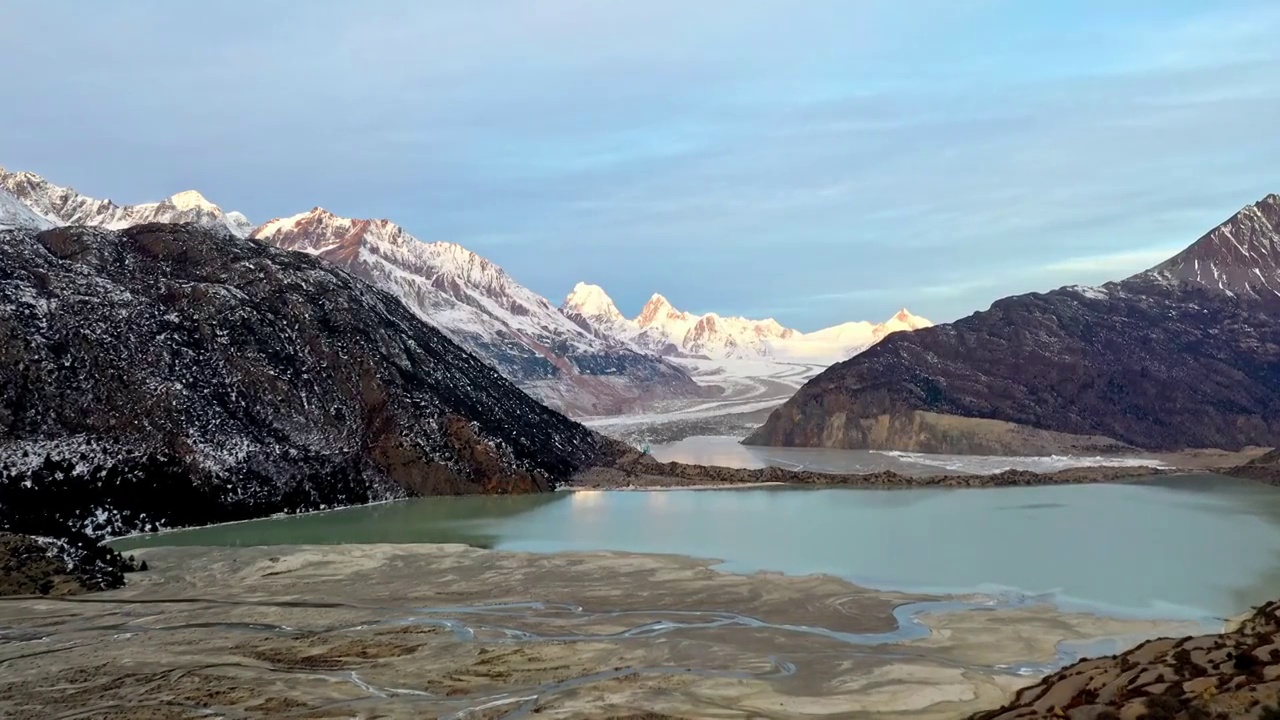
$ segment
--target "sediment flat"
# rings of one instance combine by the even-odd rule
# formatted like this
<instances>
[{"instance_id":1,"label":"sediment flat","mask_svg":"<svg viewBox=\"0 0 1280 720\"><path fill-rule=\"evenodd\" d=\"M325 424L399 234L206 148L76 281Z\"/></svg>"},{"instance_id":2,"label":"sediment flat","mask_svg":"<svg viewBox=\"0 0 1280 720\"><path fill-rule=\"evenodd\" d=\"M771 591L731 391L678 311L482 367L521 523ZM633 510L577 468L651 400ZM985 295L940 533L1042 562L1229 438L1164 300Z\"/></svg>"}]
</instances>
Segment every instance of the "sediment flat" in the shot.
<instances>
[{"instance_id":1,"label":"sediment flat","mask_svg":"<svg viewBox=\"0 0 1280 720\"><path fill-rule=\"evenodd\" d=\"M920 633L903 637L893 610L931 598L867 590L830 576L738 575L712 569L713 560L616 553L533 555L450 545L342 545L232 548L156 548L137 552L152 567L121 590L72 598L18 598L0 602L0 717L30 719L59 717L197 718L212 713L246 718L625 717L649 713L678 717L744 718L867 717L949 718L998 706L1037 677L1012 673L1009 664L1052 664L1062 641L1185 635L1199 628L1182 623L1117 620L1061 612L1046 604L922 614Z\"/></svg>"}]
</instances>

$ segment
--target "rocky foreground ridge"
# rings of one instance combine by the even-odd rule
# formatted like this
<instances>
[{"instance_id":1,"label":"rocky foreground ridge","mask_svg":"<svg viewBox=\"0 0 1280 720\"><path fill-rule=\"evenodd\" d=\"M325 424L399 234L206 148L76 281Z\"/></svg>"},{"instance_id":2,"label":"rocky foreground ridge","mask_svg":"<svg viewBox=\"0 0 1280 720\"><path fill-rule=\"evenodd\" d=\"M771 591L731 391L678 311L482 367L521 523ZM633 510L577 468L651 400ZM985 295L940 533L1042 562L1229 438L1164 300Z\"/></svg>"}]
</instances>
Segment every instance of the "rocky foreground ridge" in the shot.
<instances>
[{"instance_id":1,"label":"rocky foreground ridge","mask_svg":"<svg viewBox=\"0 0 1280 720\"><path fill-rule=\"evenodd\" d=\"M1280 445L1280 291L1280 195L1272 195L1242 210L1167 263L1126 280L1094 288L1075 287L1003 298L989 308L953 323L892 335L867 351L816 376L744 441L749 444L987 454L1095 453L1131 449L1237 448Z\"/></svg>"},{"instance_id":2,"label":"rocky foreground ridge","mask_svg":"<svg viewBox=\"0 0 1280 720\"><path fill-rule=\"evenodd\" d=\"M81 227L0 231L0 530L77 541L129 533L357 504L413 495L532 492L549 489L586 466L612 460L620 446L540 404L406 309L400 301L321 260L193 225L143 225L120 231Z\"/></svg>"},{"instance_id":3,"label":"rocky foreground ridge","mask_svg":"<svg viewBox=\"0 0 1280 720\"><path fill-rule=\"evenodd\" d=\"M1010 703L999 709L971 716L970 720L1029 720L1037 718L1065 718L1072 720L1230 720L1242 718L1280 719L1280 601L1273 601L1257 610L1227 634L1150 641L1119 655L1080 662L1018 692Z\"/></svg>"}]
</instances>

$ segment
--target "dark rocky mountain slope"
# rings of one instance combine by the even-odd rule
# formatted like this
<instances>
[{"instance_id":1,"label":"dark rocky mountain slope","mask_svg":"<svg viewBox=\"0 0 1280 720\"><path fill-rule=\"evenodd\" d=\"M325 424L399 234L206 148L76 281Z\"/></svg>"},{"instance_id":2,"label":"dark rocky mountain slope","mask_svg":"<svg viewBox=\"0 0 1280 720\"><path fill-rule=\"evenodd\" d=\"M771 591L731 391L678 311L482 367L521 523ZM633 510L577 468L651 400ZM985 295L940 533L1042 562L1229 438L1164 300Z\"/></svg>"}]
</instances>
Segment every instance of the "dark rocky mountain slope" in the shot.
<instances>
[{"instance_id":1,"label":"dark rocky mountain slope","mask_svg":"<svg viewBox=\"0 0 1280 720\"><path fill-rule=\"evenodd\" d=\"M118 232L87 227L0 231L0 528L30 535L84 538L330 507L421 494L507 493L545 490L587 465L616 456L621 447L540 404L406 309L399 300L316 258L193 225L142 225Z\"/></svg>"},{"instance_id":2,"label":"dark rocky mountain slope","mask_svg":"<svg viewBox=\"0 0 1280 720\"><path fill-rule=\"evenodd\" d=\"M1107 451L1131 447L1166 450L1199 447L1235 448L1280 445L1280 204L1280 195L1272 195L1241 211L1170 261L1128 279L1095 288L1074 287L1001 299L989 309L949 324L890 336L875 347L816 376L746 440L748 444L884 449L935 452L1025 454Z\"/></svg>"}]
</instances>

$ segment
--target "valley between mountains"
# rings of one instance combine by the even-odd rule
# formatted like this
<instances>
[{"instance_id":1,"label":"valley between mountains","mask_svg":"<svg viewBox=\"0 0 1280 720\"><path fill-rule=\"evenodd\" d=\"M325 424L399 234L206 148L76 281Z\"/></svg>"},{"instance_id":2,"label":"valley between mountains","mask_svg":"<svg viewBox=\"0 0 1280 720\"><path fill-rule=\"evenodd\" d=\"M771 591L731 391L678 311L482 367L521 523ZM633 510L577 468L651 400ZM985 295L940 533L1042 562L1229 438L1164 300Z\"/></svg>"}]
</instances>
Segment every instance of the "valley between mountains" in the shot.
<instances>
[{"instance_id":1,"label":"valley between mountains","mask_svg":"<svg viewBox=\"0 0 1280 720\"><path fill-rule=\"evenodd\" d=\"M578 418L673 413L703 415L710 406L752 413L746 422L754 426L758 409L779 405L807 379L833 362L852 356L894 332L928 326L929 321L902 311L884 323L850 322L807 334L783 327L775 321L682 312L656 293L635 319L626 319L600 287L580 282L558 306L522 286L500 266L452 242L422 242L391 221L342 218L322 208L254 225L241 213L224 210L190 189L158 202L124 206L87 196L26 171L0 171L0 188L8 192L13 210L0 209L0 225L40 228L71 224L116 229L151 222L189 222L286 249L315 255L398 297L409 309L544 403Z\"/></svg>"}]
</instances>

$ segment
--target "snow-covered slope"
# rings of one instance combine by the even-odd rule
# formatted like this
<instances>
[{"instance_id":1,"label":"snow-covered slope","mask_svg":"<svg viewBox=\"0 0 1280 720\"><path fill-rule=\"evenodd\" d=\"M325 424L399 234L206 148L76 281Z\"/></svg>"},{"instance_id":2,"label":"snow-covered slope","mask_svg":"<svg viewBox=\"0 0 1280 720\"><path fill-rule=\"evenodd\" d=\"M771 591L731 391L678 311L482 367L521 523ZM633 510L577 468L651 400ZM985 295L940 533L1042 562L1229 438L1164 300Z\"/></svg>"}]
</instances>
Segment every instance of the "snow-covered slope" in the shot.
<instances>
[{"instance_id":1,"label":"snow-covered slope","mask_svg":"<svg viewBox=\"0 0 1280 720\"><path fill-rule=\"evenodd\" d=\"M109 200L91 198L72 189L54 184L31 172L20 171L12 172L0 167L0 188L7 191L52 225L84 225L118 229L151 222L177 223L190 222L213 228L224 228L237 237L247 237L252 230L252 223L240 212L226 212L194 190L184 191L158 202L120 206Z\"/></svg>"},{"instance_id":2,"label":"snow-covered slope","mask_svg":"<svg viewBox=\"0 0 1280 720\"><path fill-rule=\"evenodd\" d=\"M546 299L522 286L492 262L456 244L444 242L423 243L389 220L349 220L318 207L306 213L270 221L253 232L252 237L279 247L320 256L396 295L415 313L485 359L532 394L569 413L610 414L634 409L651 400L692 395L701 391L682 369L611 336L595 336L555 309Z\"/></svg>"},{"instance_id":3,"label":"snow-covered slope","mask_svg":"<svg viewBox=\"0 0 1280 720\"><path fill-rule=\"evenodd\" d=\"M17 229L45 229L52 226L50 222L32 211L7 191L0 189L0 230Z\"/></svg>"},{"instance_id":4,"label":"snow-covered slope","mask_svg":"<svg viewBox=\"0 0 1280 720\"><path fill-rule=\"evenodd\" d=\"M634 319L625 318L603 288L580 282L561 304L561 312L597 336L610 336L639 347L673 357L689 356L722 359L768 358L834 362L845 359L873 345L892 332L918 329L932 325L927 319L913 315L904 309L883 323L851 322L808 333L784 327L774 319L755 320L741 317L726 317L713 313L698 315L676 309L663 295L654 294Z\"/></svg>"}]
</instances>

